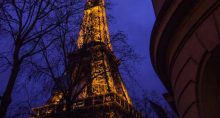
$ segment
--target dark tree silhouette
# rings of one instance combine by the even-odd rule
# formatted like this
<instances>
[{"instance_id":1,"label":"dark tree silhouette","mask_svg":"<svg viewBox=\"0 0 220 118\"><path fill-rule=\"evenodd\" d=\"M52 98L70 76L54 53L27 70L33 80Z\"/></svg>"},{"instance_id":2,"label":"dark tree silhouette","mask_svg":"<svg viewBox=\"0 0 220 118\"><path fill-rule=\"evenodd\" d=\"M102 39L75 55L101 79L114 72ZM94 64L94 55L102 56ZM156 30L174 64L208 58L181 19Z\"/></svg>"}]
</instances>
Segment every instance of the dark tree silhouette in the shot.
<instances>
[{"instance_id":1,"label":"dark tree silhouette","mask_svg":"<svg viewBox=\"0 0 220 118\"><path fill-rule=\"evenodd\" d=\"M0 19L1 25L1 29L7 37L6 39L1 39L1 41L10 43L13 48L10 52L1 52L0 58L1 62L4 66L10 66L10 73L8 78L8 82L4 94L3 93L0 109L0 117L5 117L8 107L11 102L11 97L14 86L17 78L22 68L22 64L31 57L36 55L48 48L59 38L54 35L51 35L55 29L61 25L66 17L69 17L70 14L78 13L81 8L77 7L77 3L82 2L79 0L47 0L8 0L10 1L3 0L0 5L1 5L1 15ZM63 9L71 9L71 12L67 11L63 14L59 14L59 11ZM44 45L42 48L42 42Z\"/></svg>"}]
</instances>

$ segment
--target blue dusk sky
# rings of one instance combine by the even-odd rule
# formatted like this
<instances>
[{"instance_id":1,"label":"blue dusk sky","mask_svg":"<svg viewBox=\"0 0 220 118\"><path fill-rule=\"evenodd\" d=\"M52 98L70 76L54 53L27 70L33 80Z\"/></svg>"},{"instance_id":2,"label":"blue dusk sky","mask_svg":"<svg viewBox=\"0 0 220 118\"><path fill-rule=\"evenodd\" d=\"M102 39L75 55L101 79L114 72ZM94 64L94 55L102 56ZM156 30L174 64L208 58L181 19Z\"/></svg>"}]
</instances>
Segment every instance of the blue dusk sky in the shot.
<instances>
[{"instance_id":1,"label":"blue dusk sky","mask_svg":"<svg viewBox=\"0 0 220 118\"><path fill-rule=\"evenodd\" d=\"M121 30L127 35L129 44L141 58L138 62L134 62L133 64L129 65L129 68L133 68L134 72L133 80L129 81L124 78L126 86L130 96L134 103L141 102L139 103L143 105L142 100L146 99L144 96L153 101L160 104L168 113L170 117L177 117L173 111L169 106L167 102L163 97L163 94L167 92L161 81L159 79L152 66L150 56L150 49L149 51L150 43L151 32L155 21L155 16L151 0L109 0L112 6L110 8L112 9L107 9L107 13L114 17L113 21L109 23L109 27L110 31L114 31ZM122 77L126 77L123 74ZM142 102L138 101L141 100Z\"/></svg>"},{"instance_id":2,"label":"blue dusk sky","mask_svg":"<svg viewBox=\"0 0 220 118\"><path fill-rule=\"evenodd\" d=\"M153 69L150 59L149 44L150 46L150 37L153 26L155 21L155 17L153 8L151 0L110 0L110 2L112 6L110 10L106 11L114 17L113 23L110 23L110 29L118 30L122 30L128 37L128 41L130 45L134 48L135 52L139 54L142 58L136 65L134 65L137 72L135 76L135 78L139 84L144 90L149 91L155 91L161 94L162 94L166 91L155 72Z\"/></svg>"}]
</instances>

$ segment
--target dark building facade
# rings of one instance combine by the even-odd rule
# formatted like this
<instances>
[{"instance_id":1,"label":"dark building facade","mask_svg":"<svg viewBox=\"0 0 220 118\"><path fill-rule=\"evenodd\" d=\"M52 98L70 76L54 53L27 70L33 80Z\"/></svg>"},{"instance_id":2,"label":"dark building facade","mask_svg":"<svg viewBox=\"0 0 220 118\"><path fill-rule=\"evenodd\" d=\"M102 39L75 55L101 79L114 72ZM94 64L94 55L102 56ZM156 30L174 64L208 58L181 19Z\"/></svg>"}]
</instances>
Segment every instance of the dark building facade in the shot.
<instances>
[{"instance_id":1,"label":"dark building facade","mask_svg":"<svg viewBox=\"0 0 220 118\"><path fill-rule=\"evenodd\" d=\"M220 1L218 0L153 0L156 17L156 21L151 36L151 47L150 47L152 63L161 80L167 88L168 92L165 96L173 108L177 110L180 117L183 118L220 118Z\"/></svg>"}]
</instances>

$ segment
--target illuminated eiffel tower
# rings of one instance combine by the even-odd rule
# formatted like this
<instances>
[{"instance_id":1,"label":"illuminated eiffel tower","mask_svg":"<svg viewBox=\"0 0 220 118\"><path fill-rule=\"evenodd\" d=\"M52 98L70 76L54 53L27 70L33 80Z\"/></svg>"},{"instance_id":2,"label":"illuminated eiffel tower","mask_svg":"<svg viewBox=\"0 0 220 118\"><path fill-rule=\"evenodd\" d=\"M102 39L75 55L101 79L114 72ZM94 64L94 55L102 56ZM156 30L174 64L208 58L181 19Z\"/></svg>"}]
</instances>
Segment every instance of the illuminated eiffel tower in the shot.
<instances>
[{"instance_id":1,"label":"illuminated eiffel tower","mask_svg":"<svg viewBox=\"0 0 220 118\"><path fill-rule=\"evenodd\" d=\"M72 113L67 117L90 118L127 118L129 117L134 118L138 118L142 116L139 113L135 111L127 91L124 85L119 72L118 67L120 63L114 55L112 51L112 47L110 42L110 38L108 28L105 5L104 0L87 0L84 12L84 15L79 34L79 37L77 42L78 48L76 52L72 54L70 58L73 72L72 76L73 82L77 75L82 81L73 89L78 89L82 88L82 90L75 100L71 106ZM46 105L38 108L34 108L35 117L62 117L62 112L66 111L65 105L61 106L61 109L58 109L58 103L62 97L62 93L56 92L48 105ZM82 86L87 85L84 87Z\"/></svg>"}]
</instances>

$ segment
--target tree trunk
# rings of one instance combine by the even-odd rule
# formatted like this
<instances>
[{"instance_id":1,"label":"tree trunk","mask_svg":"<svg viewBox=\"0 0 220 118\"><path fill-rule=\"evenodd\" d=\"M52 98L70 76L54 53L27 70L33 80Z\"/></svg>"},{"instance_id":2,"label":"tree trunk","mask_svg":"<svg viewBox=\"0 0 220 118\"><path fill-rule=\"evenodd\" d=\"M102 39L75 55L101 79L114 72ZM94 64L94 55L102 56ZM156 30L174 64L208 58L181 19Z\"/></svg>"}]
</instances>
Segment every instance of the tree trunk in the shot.
<instances>
[{"instance_id":1,"label":"tree trunk","mask_svg":"<svg viewBox=\"0 0 220 118\"><path fill-rule=\"evenodd\" d=\"M11 102L11 97L15 82L17 77L20 70L21 63L17 58L15 61L14 59L14 63L13 66L11 70L11 72L7 86L5 91L2 97L2 100L0 106L0 118L2 118L6 117L7 110Z\"/></svg>"}]
</instances>

